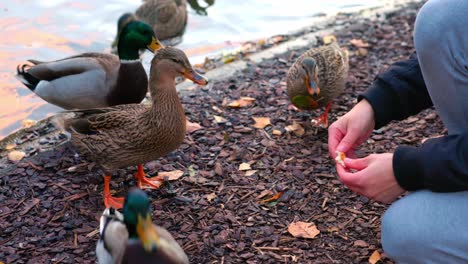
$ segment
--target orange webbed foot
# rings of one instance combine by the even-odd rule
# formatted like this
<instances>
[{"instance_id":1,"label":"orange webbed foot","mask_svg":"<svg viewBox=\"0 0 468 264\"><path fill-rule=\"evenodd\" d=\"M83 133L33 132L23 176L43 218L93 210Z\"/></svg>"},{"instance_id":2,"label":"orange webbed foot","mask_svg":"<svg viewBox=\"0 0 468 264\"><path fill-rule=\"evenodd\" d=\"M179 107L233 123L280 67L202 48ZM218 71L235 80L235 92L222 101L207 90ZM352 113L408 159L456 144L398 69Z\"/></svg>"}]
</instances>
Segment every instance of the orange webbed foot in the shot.
<instances>
[{"instance_id":1,"label":"orange webbed foot","mask_svg":"<svg viewBox=\"0 0 468 264\"><path fill-rule=\"evenodd\" d=\"M111 207L116 209L120 209L123 208L124 200L124 198L122 197L114 197L110 195L108 195L104 197L104 203L106 207L107 208Z\"/></svg>"},{"instance_id":2,"label":"orange webbed foot","mask_svg":"<svg viewBox=\"0 0 468 264\"><path fill-rule=\"evenodd\" d=\"M120 209L123 208L124 200L124 198L122 197L113 197L110 193L110 182L111 176L104 176L104 203L106 207L107 208L112 207L116 209Z\"/></svg>"},{"instance_id":3,"label":"orange webbed foot","mask_svg":"<svg viewBox=\"0 0 468 264\"><path fill-rule=\"evenodd\" d=\"M311 120L311 124L314 126L318 126L323 128L327 128L328 126L328 120L327 116L322 116L324 115L320 116Z\"/></svg>"},{"instance_id":4,"label":"orange webbed foot","mask_svg":"<svg viewBox=\"0 0 468 264\"><path fill-rule=\"evenodd\" d=\"M135 174L135 178L137 179L137 184L138 188L143 189L157 189L162 185L164 181L161 177L157 176L149 178L147 178L145 173L141 164L138 165L138 170Z\"/></svg>"},{"instance_id":5,"label":"orange webbed foot","mask_svg":"<svg viewBox=\"0 0 468 264\"><path fill-rule=\"evenodd\" d=\"M331 108L331 106L332 102L331 102L327 104L325 111L323 114L316 118L311 120L311 124L314 126L318 126L323 128L327 128L328 126L328 114Z\"/></svg>"}]
</instances>

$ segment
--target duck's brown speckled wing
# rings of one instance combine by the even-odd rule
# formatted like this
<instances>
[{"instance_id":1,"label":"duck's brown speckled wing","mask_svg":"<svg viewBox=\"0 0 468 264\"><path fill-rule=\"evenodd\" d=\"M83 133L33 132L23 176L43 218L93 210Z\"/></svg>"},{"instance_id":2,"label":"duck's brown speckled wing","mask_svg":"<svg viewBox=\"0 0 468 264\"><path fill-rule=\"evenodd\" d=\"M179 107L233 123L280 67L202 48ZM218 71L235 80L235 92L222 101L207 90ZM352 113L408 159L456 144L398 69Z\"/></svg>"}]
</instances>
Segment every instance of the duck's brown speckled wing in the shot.
<instances>
[{"instance_id":1,"label":"duck's brown speckled wing","mask_svg":"<svg viewBox=\"0 0 468 264\"><path fill-rule=\"evenodd\" d=\"M81 154L101 165L105 172L109 173L118 168L134 165L145 161L144 157L151 151L148 148L148 142L151 141L151 126L147 114L149 111L150 106L141 104L130 104L105 108L71 111L74 115L72 118L65 120L65 128L72 133L71 140L72 144L77 147Z\"/></svg>"}]
</instances>

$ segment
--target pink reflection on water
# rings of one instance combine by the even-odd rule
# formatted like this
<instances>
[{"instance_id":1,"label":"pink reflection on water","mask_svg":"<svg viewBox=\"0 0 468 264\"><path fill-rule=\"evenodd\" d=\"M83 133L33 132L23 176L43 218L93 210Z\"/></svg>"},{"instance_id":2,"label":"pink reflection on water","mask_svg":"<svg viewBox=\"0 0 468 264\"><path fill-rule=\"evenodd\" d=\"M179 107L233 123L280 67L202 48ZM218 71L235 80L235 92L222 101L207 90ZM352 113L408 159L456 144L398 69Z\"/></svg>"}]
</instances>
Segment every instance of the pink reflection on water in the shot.
<instances>
[{"instance_id":1,"label":"pink reflection on water","mask_svg":"<svg viewBox=\"0 0 468 264\"><path fill-rule=\"evenodd\" d=\"M31 20L27 20L12 16L4 17L0 18L0 32L3 37L0 40L0 139L19 128L22 120L27 119L32 119L36 120L41 119L50 114L61 110L61 108L56 107L47 103L33 93L15 78L16 68L18 64L25 63L27 59L52 60L63 58L77 53L70 45L89 46L98 38L98 34L77 35L78 39L71 39L52 32L50 27L52 12L44 12L43 14ZM66 27L69 32L77 29L80 27L72 25ZM73 7L85 9L87 5L77 5Z\"/></svg>"}]
</instances>

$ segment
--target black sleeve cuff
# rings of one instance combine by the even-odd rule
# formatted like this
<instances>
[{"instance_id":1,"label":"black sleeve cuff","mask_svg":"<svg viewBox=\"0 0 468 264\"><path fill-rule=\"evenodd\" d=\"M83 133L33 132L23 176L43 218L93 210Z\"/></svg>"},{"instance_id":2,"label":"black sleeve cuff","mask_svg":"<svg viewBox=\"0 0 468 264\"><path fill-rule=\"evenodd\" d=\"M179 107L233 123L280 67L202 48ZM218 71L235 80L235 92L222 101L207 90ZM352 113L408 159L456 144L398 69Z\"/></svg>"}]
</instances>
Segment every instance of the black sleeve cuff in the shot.
<instances>
[{"instance_id":1,"label":"black sleeve cuff","mask_svg":"<svg viewBox=\"0 0 468 264\"><path fill-rule=\"evenodd\" d=\"M378 129L384 126L394 119L394 114L392 110L396 107L393 102L398 101L398 98L395 98L396 96L391 89L386 89L382 87L386 84L383 84L380 80L376 80L372 86L362 94L358 95L358 101L365 99L369 102L372 107L374 112L375 122L375 129Z\"/></svg>"},{"instance_id":2,"label":"black sleeve cuff","mask_svg":"<svg viewBox=\"0 0 468 264\"><path fill-rule=\"evenodd\" d=\"M393 160L393 168L394 174L399 185L404 189L409 191L413 191L418 190L424 188L424 181L422 175L424 175L424 164L420 164L417 152L419 151L416 147L406 146L398 146L394 153Z\"/></svg>"}]
</instances>

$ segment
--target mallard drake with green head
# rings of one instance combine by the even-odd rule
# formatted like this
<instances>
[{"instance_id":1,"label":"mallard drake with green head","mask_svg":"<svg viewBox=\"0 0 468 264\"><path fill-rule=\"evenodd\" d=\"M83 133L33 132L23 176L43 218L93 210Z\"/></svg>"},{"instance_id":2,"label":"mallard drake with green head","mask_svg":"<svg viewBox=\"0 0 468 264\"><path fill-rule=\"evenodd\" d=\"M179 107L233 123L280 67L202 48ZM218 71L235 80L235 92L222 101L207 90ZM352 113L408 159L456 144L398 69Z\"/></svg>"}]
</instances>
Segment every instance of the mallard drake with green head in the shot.
<instances>
[{"instance_id":1,"label":"mallard drake with green head","mask_svg":"<svg viewBox=\"0 0 468 264\"><path fill-rule=\"evenodd\" d=\"M127 263L144 264L148 263L171 264L185 264L189 263L188 257L178 243L167 230L162 227L154 225L151 220L149 199L146 193L136 188L132 188L128 193L125 199L123 210L123 215L113 208L106 208L100 219L100 236L96 248L96 255L100 264L114 264Z\"/></svg>"},{"instance_id":2,"label":"mallard drake with green head","mask_svg":"<svg viewBox=\"0 0 468 264\"><path fill-rule=\"evenodd\" d=\"M302 54L290 68L287 74L287 89L288 95L293 105L302 110L313 110L322 107L326 107L325 112L319 117L312 120L312 124L324 127L328 127L328 113L330 110L333 99L344 91L346 81L349 67L348 52L340 47L335 41L331 44L311 49Z\"/></svg>"},{"instance_id":3,"label":"mallard drake with green head","mask_svg":"<svg viewBox=\"0 0 468 264\"><path fill-rule=\"evenodd\" d=\"M138 171L135 176L137 178L139 187L159 188L163 180L159 177L147 178L143 170L142 164L159 158L176 149L184 140L186 128L185 113L177 93L174 80L178 76L184 76L196 83L202 85L207 84L207 80L194 71L184 52L178 49L167 47L158 51L151 62L149 88L153 104L132 104L122 105L106 108L100 108L84 110L68 111L56 118L56 122L71 134L71 141L81 154L100 165L105 174L104 202L107 207L121 208L123 199L111 197L109 183L113 172L120 168L138 165Z\"/></svg>"},{"instance_id":4,"label":"mallard drake with green head","mask_svg":"<svg viewBox=\"0 0 468 264\"><path fill-rule=\"evenodd\" d=\"M118 46L118 57L112 54L96 53L86 53L50 62L43 62L35 60L29 60L33 65L24 64L17 67L17 78L32 91L47 102L66 109L81 109L112 106L121 104L140 103L144 98L147 92L148 78L139 57L139 49L147 49L154 52L162 47L151 27L142 22L135 21L126 24L119 37Z\"/></svg>"},{"instance_id":5,"label":"mallard drake with green head","mask_svg":"<svg viewBox=\"0 0 468 264\"><path fill-rule=\"evenodd\" d=\"M118 26L116 39L117 39L121 29L129 22L138 20L148 24L148 25L152 26L154 31L160 40L166 40L183 35L185 29L187 24L187 4L186 0L146 0L135 12L134 14L128 13L123 14L118 20ZM118 42L114 42L113 46Z\"/></svg>"}]
</instances>

